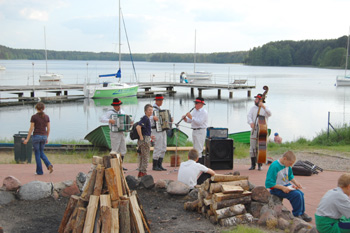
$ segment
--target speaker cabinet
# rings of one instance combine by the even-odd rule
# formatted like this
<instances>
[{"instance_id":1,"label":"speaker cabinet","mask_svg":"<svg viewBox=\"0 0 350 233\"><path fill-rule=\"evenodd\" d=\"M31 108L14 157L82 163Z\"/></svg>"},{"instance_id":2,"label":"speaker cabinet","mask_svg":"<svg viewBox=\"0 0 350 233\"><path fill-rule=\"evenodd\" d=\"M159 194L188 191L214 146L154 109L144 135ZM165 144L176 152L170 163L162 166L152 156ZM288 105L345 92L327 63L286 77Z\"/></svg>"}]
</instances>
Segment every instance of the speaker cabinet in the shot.
<instances>
[{"instance_id":1,"label":"speaker cabinet","mask_svg":"<svg viewBox=\"0 0 350 233\"><path fill-rule=\"evenodd\" d=\"M234 154L233 139L206 139L206 155L204 159L204 165L214 170L226 170L233 169L233 162Z\"/></svg>"}]
</instances>

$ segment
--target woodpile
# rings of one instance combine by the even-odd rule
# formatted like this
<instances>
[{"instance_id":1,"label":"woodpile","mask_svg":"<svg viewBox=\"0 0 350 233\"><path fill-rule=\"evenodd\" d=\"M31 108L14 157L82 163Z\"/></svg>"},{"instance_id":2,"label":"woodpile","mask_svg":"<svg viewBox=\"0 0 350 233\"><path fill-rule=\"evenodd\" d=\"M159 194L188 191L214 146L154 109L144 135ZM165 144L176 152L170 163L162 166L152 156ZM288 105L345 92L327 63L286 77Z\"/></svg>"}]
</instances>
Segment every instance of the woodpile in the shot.
<instances>
[{"instance_id":1,"label":"woodpile","mask_svg":"<svg viewBox=\"0 0 350 233\"><path fill-rule=\"evenodd\" d=\"M249 223L253 221L253 216L246 211L245 205L251 203L251 193L249 190L248 176L218 175L213 176L198 187L198 199L192 202L187 202L183 205L185 210L193 211L197 211L202 214L214 224L218 223L222 226L233 226L238 224Z\"/></svg>"},{"instance_id":2,"label":"woodpile","mask_svg":"<svg viewBox=\"0 0 350 233\"><path fill-rule=\"evenodd\" d=\"M121 159L119 155L110 155L102 157L94 156L92 164L93 164L90 179L86 181L81 197L72 195L67 205L65 212L58 230L59 233L68 233L72 232L77 233L81 232L88 233L96 232L99 233L129 233L133 232L138 233L150 232L149 226L142 206L138 198L136 191L131 192L125 179L122 167Z\"/></svg>"}]
</instances>

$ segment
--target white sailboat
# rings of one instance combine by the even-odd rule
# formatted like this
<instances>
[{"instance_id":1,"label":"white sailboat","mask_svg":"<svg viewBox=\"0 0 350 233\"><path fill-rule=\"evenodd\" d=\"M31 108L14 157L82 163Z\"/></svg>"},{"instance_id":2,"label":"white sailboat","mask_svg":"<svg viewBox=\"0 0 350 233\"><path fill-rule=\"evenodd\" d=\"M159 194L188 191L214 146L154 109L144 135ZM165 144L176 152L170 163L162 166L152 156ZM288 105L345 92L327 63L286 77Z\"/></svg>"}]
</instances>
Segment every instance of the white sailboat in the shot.
<instances>
[{"instance_id":1,"label":"white sailboat","mask_svg":"<svg viewBox=\"0 0 350 233\"><path fill-rule=\"evenodd\" d=\"M212 76L212 74L211 72L201 71L196 71L196 32L195 30L195 35L194 52L194 69L193 73L186 73L186 76L189 81L202 80L210 80Z\"/></svg>"},{"instance_id":2,"label":"white sailboat","mask_svg":"<svg viewBox=\"0 0 350 233\"><path fill-rule=\"evenodd\" d=\"M6 70L6 67L1 65L0 66L0 70Z\"/></svg>"},{"instance_id":3,"label":"white sailboat","mask_svg":"<svg viewBox=\"0 0 350 233\"><path fill-rule=\"evenodd\" d=\"M121 97L136 96L139 86L135 84L129 84L121 82L121 13L120 0L119 1L119 68L116 74L99 75L99 83L90 85L90 84L85 85L84 90L84 96L88 98L112 98Z\"/></svg>"},{"instance_id":4,"label":"white sailboat","mask_svg":"<svg viewBox=\"0 0 350 233\"><path fill-rule=\"evenodd\" d=\"M350 33L350 27L349 30L347 45L346 59L345 66L345 71L344 75L340 75L336 77L336 85L339 86L350 86L350 75L348 74L347 73L348 61L349 53L349 49Z\"/></svg>"},{"instance_id":5,"label":"white sailboat","mask_svg":"<svg viewBox=\"0 0 350 233\"><path fill-rule=\"evenodd\" d=\"M40 84L47 85L53 85L51 84L57 85L61 84L61 80L63 76L63 75L53 73L49 73L48 71L47 60L47 56L46 39L46 31L44 26L44 30L45 48L45 53L46 69L46 73L41 75L40 74L39 80Z\"/></svg>"}]
</instances>

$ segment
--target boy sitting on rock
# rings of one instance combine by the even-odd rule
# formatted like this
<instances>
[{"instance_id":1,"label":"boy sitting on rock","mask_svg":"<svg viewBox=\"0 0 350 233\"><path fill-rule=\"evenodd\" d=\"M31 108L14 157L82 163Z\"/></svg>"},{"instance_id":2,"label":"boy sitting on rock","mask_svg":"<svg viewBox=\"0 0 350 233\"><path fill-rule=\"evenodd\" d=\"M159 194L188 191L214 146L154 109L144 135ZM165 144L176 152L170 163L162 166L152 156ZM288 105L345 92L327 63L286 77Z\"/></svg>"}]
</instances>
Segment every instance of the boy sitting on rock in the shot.
<instances>
[{"instance_id":1,"label":"boy sitting on rock","mask_svg":"<svg viewBox=\"0 0 350 233\"><path fill-rule=\"evenodd\" d=\"M305 212L305 207L304 194L300 189L302 188L301 184L296 181L293 174L291 166L295 163L296 157L292 151L287 151L280 159L275 161L271 164L269 168L266 176L265 187L270 189L270 193L279 197L283 198L287 198L290 202L293 208L292 212L294 216L302 219L307 222L311 222L312 218L308 216Z\"/></svg>"},{"instance_id":2,"label":"boy sitting on rock","mask_svg":"<svg viewBox=\"0 0 350 233\"><path fill-rule=\"evenodd\" d=\"M188 158L189 160L180 164L180 166L178 174L178 181L180 181L186 184L192 189L193 189L195 185L200 184L202 184L206 179L212 177L210 176L215 175L215 172L211 169L199 163L197 163L199 156L198 151L195 149L191 149L188 154ZM203 173L200 175L201 171Z\"/></svg>"}]
</instances>

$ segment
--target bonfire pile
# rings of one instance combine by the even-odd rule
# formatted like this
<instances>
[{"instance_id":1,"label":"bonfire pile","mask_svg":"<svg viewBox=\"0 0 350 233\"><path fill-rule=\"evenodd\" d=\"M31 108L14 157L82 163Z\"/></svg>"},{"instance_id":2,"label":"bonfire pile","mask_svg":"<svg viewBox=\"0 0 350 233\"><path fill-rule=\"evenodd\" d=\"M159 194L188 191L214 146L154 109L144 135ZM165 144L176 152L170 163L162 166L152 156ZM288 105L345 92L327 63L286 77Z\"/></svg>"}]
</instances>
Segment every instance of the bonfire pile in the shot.
<instances>
[{"instance_id":1,"label":"bonfire pile","mask_svg":"<svg viewBox=\"0 0 350 233\"><path fill-rule=\"evenodd\" d=\"M80 197L72 195L68 203L58 231L59 233L72 232L133 232L142 233L146 231L150 232L148 223L145 214L137 196L136 191L130 192L129 188L125 179L122 167L120 156L111 154L102 158L97 156L93 156L92 169L90 175L90 179L86 181L82 193Z\"/></svg>"},{"instance_id":2,"label":"bonfire pile","mask_svg":"<svg viewBox=\"0 0 350 233\"><path fill-rule=\"evenodd\" d=\"M233 226L238 224L251 223L254 217L246 211L245 205L251 203L251 193L249 190L248 176L224 175L216 175L208 179L201 185L199 186L198 199L192 202L186 202L184 205L185 210L196 211L202 214L214 224L218 223L222 226Z\"/></svg>"}]
</instances>

